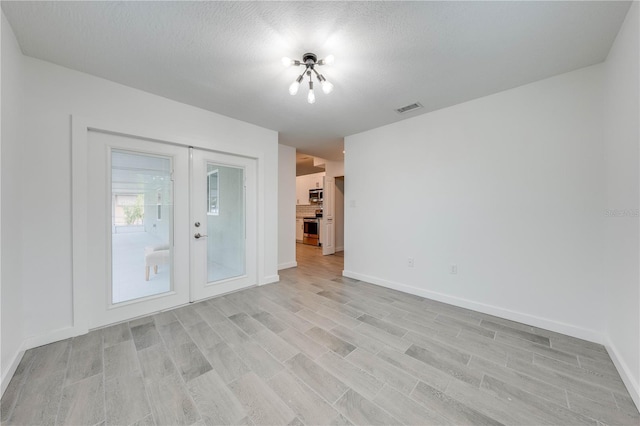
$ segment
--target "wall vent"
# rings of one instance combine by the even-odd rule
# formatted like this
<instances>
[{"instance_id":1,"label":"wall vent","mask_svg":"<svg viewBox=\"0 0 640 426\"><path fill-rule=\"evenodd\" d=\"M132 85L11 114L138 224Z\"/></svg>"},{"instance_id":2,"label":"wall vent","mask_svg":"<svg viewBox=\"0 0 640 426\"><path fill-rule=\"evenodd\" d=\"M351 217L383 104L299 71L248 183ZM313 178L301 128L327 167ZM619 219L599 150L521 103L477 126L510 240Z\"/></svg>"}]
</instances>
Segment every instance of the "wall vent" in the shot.
<instances>
[{"instance_id":1,"label":"wall vent","mask_svg":"<svg viewBox=\"0 0 640 426\"><path fill-rule=\"evenodd\" d=\"M404 113L417 109L424 107L420 104L421 103L416 102L415 103L401 107L395 110L397 112L401 114Z\"/></svg>"}]
</instances>

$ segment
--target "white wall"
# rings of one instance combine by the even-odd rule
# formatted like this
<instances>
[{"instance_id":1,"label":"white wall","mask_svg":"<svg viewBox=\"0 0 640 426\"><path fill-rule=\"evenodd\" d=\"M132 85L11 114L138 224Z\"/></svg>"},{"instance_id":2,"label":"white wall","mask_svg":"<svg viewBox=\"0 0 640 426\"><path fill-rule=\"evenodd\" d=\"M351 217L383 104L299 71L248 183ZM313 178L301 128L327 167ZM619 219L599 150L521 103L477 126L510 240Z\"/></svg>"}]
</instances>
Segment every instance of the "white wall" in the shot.
<instances>
[{"instance_id":1,"label":"white wall","mask_svg":"<svg viewBox=\"0 0 640 426\"><path fill-rule=\"evenodd\" d=\"M23 324L27 345L39 344L65 337L72 326L71 173L71 115L78 115L130 129L154 129L154 133L165 135L167 140L191 140L194 145L231 152L238 149L261 156L265 161L258 166L264 173L259 201L264 199L264 207L259 210L259 250L264 251L264 259L258 266L258 278L260 283L277 281L278 249L278 204L277 197L278 175L278 149L276 132L163 98L28 57L23 57L19 70L24 83L24 113L18 148L2 159L14 167L16 174L12 181L24 195L16 208L20 213L11 225L19 233L11 239L11 247L18 257L18 284L22 292L22 317L13 324ZM3 249L3 263L8 254ZM3 64L6 55L3 44ZM3 214L4 221L12 218Z\"/></svg>"},{"instance_id":2,"label":"white wall","mask_svg":"<svg viewBox=\"0 0 640 426\"><path fill-rule=\"evenodd\" d=\"M279 152L278 169L278 250L278 269L283 269L297 266L296 257L296 238L295 234L296 214L296 152L295 148L279 144L278 148Z\"/></svg>"},{"instance_id":3,"label":"white wall","mask_svg":"<svg viewBox=\"0 0 640 426\"><path fill-rule=\"evenodd\" d=\"M345 251L345 275L588 339L599 340L603 325L601 278L602 258L602 65L597 65L447 108L346 138L345 181L346 190ZM449 274L450 264L458 265L458 274ZM409 256L416 260L413 269L407 266Z\"/></svg>"},{"instance_id":4,"label":"white wall","mask_svg":"<svg viewBox=\"0 0 640 426\"><path fill-rule=\"evenodd\" d=\"M640 408L640 378L640 277L639 224L638 211L640 207L639 164L640 119L639 96L640 92L639 75L640 28L639 23L640 5L635 1L630 10L605 63L604 134L605 176L606 192L605 205L604 232L605 249L604 254L607 332L609 350L619 369L625 371L626 385Z\"/></svg>"},{"instance_id":5,"label":"white wall","mask_svg":"<svg viewBox=\"0 0 640 426\"><path fill-rule=\"evenodd\" d=\"M1 236L0 297L1 324L0 353L2 381L1 386L3 393L21 356L21 347L23 340L23 327L22 302L21 239L20 230L22 226L21 202L22 198L21 181L21 141L19 135L22 110L22 54L10 26L2 13L1 28L1 50L2 54L1 67L1 142L0 155L1 187L0 191L2 195L0 232Z\"/></svg>"}]
</instances>

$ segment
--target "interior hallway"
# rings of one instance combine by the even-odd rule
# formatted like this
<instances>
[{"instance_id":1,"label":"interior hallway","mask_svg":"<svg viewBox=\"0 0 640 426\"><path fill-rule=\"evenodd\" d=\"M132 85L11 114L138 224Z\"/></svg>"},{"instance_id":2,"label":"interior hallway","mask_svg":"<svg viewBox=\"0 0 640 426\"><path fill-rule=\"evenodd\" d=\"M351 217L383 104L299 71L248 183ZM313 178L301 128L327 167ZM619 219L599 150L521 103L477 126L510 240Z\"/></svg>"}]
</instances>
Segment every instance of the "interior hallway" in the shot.
<instances>
[{"instance_id":1,"label":"interior hallway","mask_svg":"<svg viewBox=\"0 0 640 426\"><path fill-rule=\"evenodd\" d=\"M253 288L92 332L88 334L27 351L0 404L3 424L147 425L204 424L422 424L638 424L640 417L603 346L342 277L343 253L323 257L319 248L297 244L298 267L280 271L281 283Z\"/></svg>"}]
</instances>

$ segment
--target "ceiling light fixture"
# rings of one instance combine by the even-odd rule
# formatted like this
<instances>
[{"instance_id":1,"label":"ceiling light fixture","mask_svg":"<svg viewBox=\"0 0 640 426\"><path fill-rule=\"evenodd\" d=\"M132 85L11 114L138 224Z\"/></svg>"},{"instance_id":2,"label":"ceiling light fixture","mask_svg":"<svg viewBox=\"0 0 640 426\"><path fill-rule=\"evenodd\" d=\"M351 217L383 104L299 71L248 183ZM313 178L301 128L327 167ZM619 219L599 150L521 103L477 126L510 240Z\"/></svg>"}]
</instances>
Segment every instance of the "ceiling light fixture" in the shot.
<instances>
[{"instance_id":1,"label":"ceiling light fixture","mask_svg":"<svg viewBox=\"0 0 640 426\"><path fill-rule=\"evenodd\" d=\"M305 69L289 87L289 93L292 95L296 95L298 91L305 74L308 76L309 82L309 91L307 97L307 101L311 104L315 103L315 99L314 84L312 80L312 73L316 75L317 80L320 82L322 89L325 94L330 94L333 90L333 86L323 75L318 73L314 67L324 65L331 65L334 61L333 55L330 55L323 59L318 60L316 55L312 53L305 53L302 58L302 61L295 60L285 57L282 58L282 62L285 67L294 66L305 66Z\"/></svg>"}]
</instances>

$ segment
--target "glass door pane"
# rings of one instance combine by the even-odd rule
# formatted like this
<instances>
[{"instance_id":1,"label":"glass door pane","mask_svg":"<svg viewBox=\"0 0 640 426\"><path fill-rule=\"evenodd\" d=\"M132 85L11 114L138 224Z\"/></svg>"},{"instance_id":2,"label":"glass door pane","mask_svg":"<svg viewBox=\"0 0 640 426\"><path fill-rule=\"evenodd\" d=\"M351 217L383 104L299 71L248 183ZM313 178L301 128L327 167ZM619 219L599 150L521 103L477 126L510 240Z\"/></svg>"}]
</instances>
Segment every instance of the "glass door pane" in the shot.
<instances>
[{"instance_id":1,"label":"glass door pane","mask_svg":"<svg viewBox=\"0 0 640 426\"><path fill-rule=\"evenodd\" d=\"M172 290L172 254L171 234L173 215L171 169L171 157L129 152L115 149L111 151L111 214L112 218L111 251L111 304L116 304L168 292Z\"/></svg>"},{"instance_id":2,"label":"glass door pane","mask_svg":"<svg viewBox=\"0 0 640 426\"><path fill-rule=\"evenodd\" d=\"M207 226L207 282L211 283L245 275L246 271L245 228L246 213L245 198L245 174L243 168L227 166L219 164L207 162L206 186Z\"/></svg>"}]
</instances>

